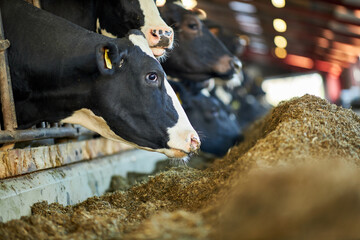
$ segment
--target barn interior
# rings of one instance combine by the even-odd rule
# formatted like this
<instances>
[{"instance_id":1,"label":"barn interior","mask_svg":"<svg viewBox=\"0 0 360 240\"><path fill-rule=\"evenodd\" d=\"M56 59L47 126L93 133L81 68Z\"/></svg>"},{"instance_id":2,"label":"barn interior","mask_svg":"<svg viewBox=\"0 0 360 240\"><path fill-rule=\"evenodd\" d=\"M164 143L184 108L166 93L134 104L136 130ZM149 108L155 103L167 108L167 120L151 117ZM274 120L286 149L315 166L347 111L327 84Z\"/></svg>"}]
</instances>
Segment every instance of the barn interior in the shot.
<instances>
[{"instance_id":1,"label":"barn interior","mask_svg":"<svg viewBox=\"0 0 360 240\"><path fill-rule=\"evenodd\" d=\"M163 154L140 150L99 137L81 127L65 126L70 135L60 134L61 140L48 133L25 147L14 148L8 139L0 151L0 239L199 239L359 239L360 200L360 0L183 0L182 4L188 9L199 8L203 21L210 21L214 36L224 31L235 37L238 48L234 54L241 60L242 70L261 93L255 97L267 109L241 129L244 137L222 157L200 153L186 161L168 159ZM53 125L44 123L42 127L56 132ZM160 8L167 1L157 0L157 4Z\"/></svg>"},{"instance_id":2,"label":"barn interior","mask_svg":"<svg viewBox=\"0 0 360 240\"><path fill-rule=\"evenodd\" d=\"M244 64L257 73L257 77L264 79L273 79L279 76L284 77L303 75L310 73L319 73L324 83L324 97L335 103L342 104L349 108L350 100L359 96L359 78L358 73L360 44L359 40L360 32L359 26L360 22L360 4L357 0L351 1L341 0L337 1L327 0L252 0L233 1L223 0L199 0L197 6L205 11L209 19L215 21L228 30L239 35L241 40L246 46L240 57ZM189 1L189 5L194 4L194 1Z\"/></svg>"}]
</instances>

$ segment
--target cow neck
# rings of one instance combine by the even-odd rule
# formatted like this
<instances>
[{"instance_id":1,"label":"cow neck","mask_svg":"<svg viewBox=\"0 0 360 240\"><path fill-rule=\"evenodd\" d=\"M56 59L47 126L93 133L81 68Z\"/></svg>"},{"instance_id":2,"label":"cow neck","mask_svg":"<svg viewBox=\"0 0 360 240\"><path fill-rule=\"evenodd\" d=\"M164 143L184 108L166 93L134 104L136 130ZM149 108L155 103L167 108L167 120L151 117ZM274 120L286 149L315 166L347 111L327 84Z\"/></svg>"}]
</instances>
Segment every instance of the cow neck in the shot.
<instances>
[{"instance_id":1,"label":"cow neck","mask_svg":"<svg viewBox=\"0 0 360 240\"><path fill-rule=\"evenodd\" d=\"M62 0L58 1L50 0L28 0L26 1L40 2L39 7L54 14L58 16L62 17L82 27L91 31L96 31L96 11L98 4L98 0ZM34 6L38 7L35 3ZM61 4L58 3L61 2Z\"/></svg>"},{"instance_id":2,"label":"cow neck","mask_svg":"<svg viewBox=\"0 0 360 240\"><path fill-rule=\"evenodd\" d=\"M16 102L16 107L17 117L19 120L19 127L24 128L29 127L39 122L39 120L53 122L59 121L73 114L73 112L83 108L90 108L91 102L91 95L92 89L91 84L82 84L75 84L65 87L61 87L44 93L38 92L33 92L30 98L24 101ZM23 119L27 122L22 122Z\"/></svg>"},{"instance_id":3,"label":"cow neck","mask_svg":"<svg viewBox=\"0 0 360 240\"><path fill-rule=\"evenodd\" d=\"M121 38L126 36L130 29L140 29L141 24L134 24L133 20L129 19L130 14L124 9L123 10L124 6L121 6L121 14L118 12L120 8L117 9L117 15L114 10L106 6L111 6L115 4L111 1L107 0L95 0L96 4L95 3L96 9L95 16L96 32L111 38ZM123 1L118 0L121 5ZM131 4L139 4L134 2ZM114 7L119 7L118 5ZM140 21L141 18L137 20ZM138 8L137 6L134 8Z\"/></svg>"}]
</instances>

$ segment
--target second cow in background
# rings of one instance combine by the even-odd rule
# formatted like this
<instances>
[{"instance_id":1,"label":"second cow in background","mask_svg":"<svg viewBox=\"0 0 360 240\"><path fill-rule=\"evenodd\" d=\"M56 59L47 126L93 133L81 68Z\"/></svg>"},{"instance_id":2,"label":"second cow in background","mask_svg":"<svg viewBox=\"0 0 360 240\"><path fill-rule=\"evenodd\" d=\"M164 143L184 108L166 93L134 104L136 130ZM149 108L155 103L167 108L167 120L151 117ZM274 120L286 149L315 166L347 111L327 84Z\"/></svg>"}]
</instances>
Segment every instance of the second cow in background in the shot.
<instances>
[{"instance_id":1,"label":"second cow in background","mask_svg":"<svg viewBox=\"0 0 360 240\"><path fill-rule=\"evenodd\" d=\"M163 64L164 69L169 76L180 79L180 81L188 81L195 82L204 81L212 77L220 77L224 79L230 79L234 72L234 57L226 48L209 30L200 19L202 13L195 9L193 10L187 10L182 6L180 1L172 1L168 0L164 6L159 8L161 15L167 24L173 27L175 32L175 39L176 45Z\"/></svg>"},{"instance_id":2,"label":"second cow in background","mask_svg":"<svg viewBox=\"0 0 360 240\"><path fill-rule=\"evenodd\" d=\"M40 6L43 9L68 20L89 30L97 32L109 37L116 38L124 37L131 29L137 29L143 32L153 53L157 57L162 57L165 53L165 49L171 49L173 46L173 41L174 37L172 28L167 25L162 19L154 1L152 0L39 0Z\"/></svg>"}]
</instances>

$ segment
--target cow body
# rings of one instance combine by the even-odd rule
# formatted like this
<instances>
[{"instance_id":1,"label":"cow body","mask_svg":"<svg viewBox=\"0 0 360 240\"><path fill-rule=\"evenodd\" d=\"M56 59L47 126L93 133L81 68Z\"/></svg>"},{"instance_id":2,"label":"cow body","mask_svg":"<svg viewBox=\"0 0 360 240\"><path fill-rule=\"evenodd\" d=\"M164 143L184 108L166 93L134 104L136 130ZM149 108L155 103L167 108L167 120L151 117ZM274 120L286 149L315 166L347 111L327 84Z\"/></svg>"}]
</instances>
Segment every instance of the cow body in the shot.
<instances>
[{"instance_id":1,"label":"cow body","mask_svg":"<svg viewBox=\"0 0 360 240\"><path fill-rule=\"evenodd\" d=\"M156 57L164 56L166 49L171 49L173 45L173 31L162 19L156 6L154 1L150 0L40 0L40 4L41 8L54 14L62 17L89 30L97 32L109 37L116 38L124 37L131 29L137 29L143 32L151 49Z\"/></svg>"},{"instance_id":2,"label":"cow body","mask_svg":"<svg viewBox=\"0 0 360 240\"><path fill-rule=\"evenodd\" d=\"M232 94L232 99L230 105L234 111L238 118L240 126L243 128L246 128L254 122L262 117L268 113L271 108L270 104L266 101L264 97L266 93L262 90L261 86L258 85L254 79L244 72L244 78L243 85L228 91Z\"/></svg>"},{"instance_id":3,"label":"cow body","mask_svg":"<svg viewBox=\"0 0 360 240\"><path fill-rule=\"evenodd\" d=\"M225 47L209 30L203 23L198 16L198 13L184 8L179 1L167 1L165 5L159 9L162 17L168 25L173 26L175 33L175 41L178 45L171 52L166 60L163 64L164 69L169 76L180 79L182 81L204 81L213 77L220 77L226 79L230 78L234 72L233 60L233 56Z\"/></svg>"},{"instance_id":4,"label":"cow body","mask_svg":"<svg viewBox=\"0 0 360 240\"><path fill-rule=\"evenodd\" d=\"M171 157L183 157L198 148L200 143L197 134L192 127L168 82L161 66L154 57L145 39L140 31L132 31L126 38L112 39L84 29L61 18L33 6L21 0L0 0L5 36L11 43L8 54L19 128L26 128L42 121L73 123L82 125L110 139L127 142L138 147L154 151L162 152Z\"/></svg>"},{"instance_id":5,"label":"cow body","mask_svg":"<svg viewBox=\"0 0 360 240\"><path fill-rule=\"evenodd\" d=\"M213 97L206 91L196 91L187 89L182 83L170 81L170 83L181 100L184 109L191 123L198 132L199 132L202 144L201 145L201 151L207 153L214 155L219 157L225 155L230 148L243 139L243 137L235 116L228 107L221 103L217 98Z\"/></svg>"}]
</instances>

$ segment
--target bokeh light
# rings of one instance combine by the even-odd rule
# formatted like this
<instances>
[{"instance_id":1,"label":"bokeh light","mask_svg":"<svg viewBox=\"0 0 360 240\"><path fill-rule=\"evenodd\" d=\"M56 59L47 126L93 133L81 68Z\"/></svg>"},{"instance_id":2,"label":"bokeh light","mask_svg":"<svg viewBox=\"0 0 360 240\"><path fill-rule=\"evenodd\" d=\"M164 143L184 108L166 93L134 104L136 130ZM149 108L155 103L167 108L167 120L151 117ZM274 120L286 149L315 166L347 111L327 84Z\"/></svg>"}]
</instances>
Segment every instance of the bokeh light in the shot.
<instances>
[{"instance_id":1,"label":"bokeh light","mask_svg":"<svg viewBox=\"0 0 360 240\"><path fill-rule=\"evenodd\" d=\"M287 46L287 41L285 37L281 36L275 36L274 38L274 42L277 47L282 48L286 48Z\"/></svg>"},{"instance_id":2,"label":"bokeh light","mask_svg":"<svg viewBox=\"0 0 360 240\"><path fill-rule=\"evenodd\" d=\"M281 8L285 7L286 3L285 0L273 0L271 1L273 5L273 6L277 8Z\"/></svg>"},{"instance_id":3,"label":"bokeh light","mask_svg":"<svg viewBox=\"0 0 360 240\"><path fill-rule=\"evenodd\" d=\"M281 32L285 32L287 29L287 25L285 21L279 18L277 18L273 20L273 26L276 31Z\"/></svg>"},{"instance_id":4,"label":"bokeh light","mask_svg":"<svg viewBox=\"0 0 360 240\"><path fill-rule=\"evenodd\" d=\"M282 59L286 58L287 54L287 53L286 49L277 47L274 52L276 56L277 57L281 59Z\"/></svg>"}]
</instances>

